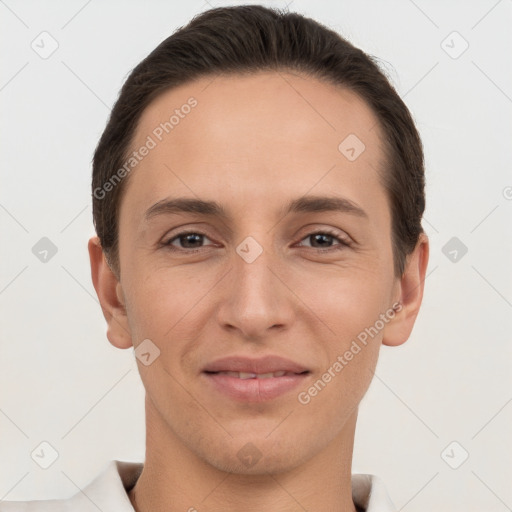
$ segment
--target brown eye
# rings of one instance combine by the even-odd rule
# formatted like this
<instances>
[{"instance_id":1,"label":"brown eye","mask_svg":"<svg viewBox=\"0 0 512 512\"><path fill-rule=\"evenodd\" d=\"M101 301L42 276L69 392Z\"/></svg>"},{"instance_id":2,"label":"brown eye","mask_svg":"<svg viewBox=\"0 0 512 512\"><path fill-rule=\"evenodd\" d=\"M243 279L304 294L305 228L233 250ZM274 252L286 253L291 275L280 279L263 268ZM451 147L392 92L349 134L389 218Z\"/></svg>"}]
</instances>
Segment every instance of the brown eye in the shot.
<instances>
[{"instance_id":1,"label":"brown eye","mask_svg":"<svg viewBox=\"0 0 512 512\"><path fill-rule=\"evenodd\" d=\"M209 238L205 234L198 232L182 232L167 241L163 245L173 250L181 250L189 252L194 252L194 250L200 249L204 240ZM178 242L181 246L176 246L173 242Z\"/></svg>"},{"instance_id":2,"label":"brown eye","mask_svg":"<svg viewBox=\"0 0 512 512\"><path fill-rule=\"evenodd\" d=\"M301 240L309 240L311 245L310 246L311 248L321 250L335 250L344 248L350 246L350 243L345 239L341 237L336 233L326 230L322 231L318 231L309 234ZM335 242L333 245L333 241Z\"/></svg>"}]
</instances>

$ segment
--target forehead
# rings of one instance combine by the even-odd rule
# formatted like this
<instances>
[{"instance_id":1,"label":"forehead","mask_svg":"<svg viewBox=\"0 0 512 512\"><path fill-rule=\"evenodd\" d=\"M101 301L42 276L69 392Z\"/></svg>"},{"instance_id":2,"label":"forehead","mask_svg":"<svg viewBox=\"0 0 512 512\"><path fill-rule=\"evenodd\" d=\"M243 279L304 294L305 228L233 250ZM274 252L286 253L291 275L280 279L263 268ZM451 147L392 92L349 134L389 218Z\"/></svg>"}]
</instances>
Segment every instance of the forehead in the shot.
<instances>
[{"instance_id":1,"label":"forehead","mask_svg":"<svg viewBox=\"0 0 512 512\"><path fill-rule=\"evenodd\" d=\"M208 76L164 92L147 107L140 118L132 144L132 150L143 147L150 138L155 145L132 172L125 194L142 207L171 195L194 195L212 199L228 195L245 204L253 199L260 201L281 194L285 200L311 192L318 193L344 188L341 193L357 201L365 189L370 194L378 185L377 169L382 165L383 151L377 118L363 100L353 92L318 80L289 72L259 72L255 74Z\"/></svg>"},{"instance_id":2,"label":"forehead","mask_svg":"<svg viewBox=\"0 0 512 512\"><path fill-rule=\"evenodd\" d=\"M145 110L140 118L136 132L136 139L151 133L163 122L168 121L174 112L185 107L192 96L198 104L186 114L181 113L168 138L178 143L201 141L201 146L207 145L209 141L229 143L229 136L236 135L236 140L254 144L257 138L265 143L285 141L293 146L294 141L289 138L289 130L312 142L336 142L350 131L370 143L379 136L376 116L362 99L352 91L314 78L282 71L278 72L261 71L256 73L223 75L202 78L162 93ZM193 130L187 129L193 123Z\"/></svg>"}]
</instances>

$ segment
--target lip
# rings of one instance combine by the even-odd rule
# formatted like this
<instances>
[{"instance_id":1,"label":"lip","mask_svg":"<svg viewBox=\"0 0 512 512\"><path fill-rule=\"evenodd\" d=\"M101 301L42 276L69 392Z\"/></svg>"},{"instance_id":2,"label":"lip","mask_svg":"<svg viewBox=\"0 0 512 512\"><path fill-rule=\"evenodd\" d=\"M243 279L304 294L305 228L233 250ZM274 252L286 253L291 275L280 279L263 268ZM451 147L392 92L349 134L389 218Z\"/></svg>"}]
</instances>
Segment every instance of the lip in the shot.
<instances>
[{"instance_id":1,"label":"lip","mask_svg":"<svg viewBox=\"0 0 512 512\"><path fill-rule=\"evenodd\" d=\"M244 356L231 356L218 359L208 364L203 368L202 372L212 372L229 371L255 373L259 374L270 373L281 371L290 372L299 374L310 370L306 367L289 359L274 355L268 355L257 359Z\"/></svg>"},{"instance_id":2,"label":"lip","mask_svg":"<svg viewBox=\"0 0 512 512\"><path fill-rule=\"evenodd\" d=\"M310 372L307 368L300 364L278 356L269 355L261 358L253 359L242 356L227 357L213 361L204 368L201 374L213 389L235 400L245 402L262 402L274 399L290 391L303 383L305 378L309 376ZM241 372L261 374L283 371L289 372L284 376L264 378L249 378L243 379L217 372L229 372Z\"/></svg>"}]
</instances>

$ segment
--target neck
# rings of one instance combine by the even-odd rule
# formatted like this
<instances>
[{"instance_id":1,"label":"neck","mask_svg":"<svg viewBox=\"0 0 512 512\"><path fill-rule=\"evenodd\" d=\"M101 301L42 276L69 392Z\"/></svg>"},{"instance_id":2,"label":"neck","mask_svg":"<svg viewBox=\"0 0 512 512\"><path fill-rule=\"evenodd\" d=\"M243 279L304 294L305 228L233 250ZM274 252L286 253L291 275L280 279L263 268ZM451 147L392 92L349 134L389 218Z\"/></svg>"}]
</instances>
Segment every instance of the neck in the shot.
<instances>
[{"instance_id":1,"label":"neck","mask_svg":"<svg viewBox=\"0 0 512 512\"><path fill-rule=\"evenodd\" d=\"M241 474L222 471L207 463L184 445L181 441L168 427L146 396L146 457L142 473L128 495L136 512L183 512L235 512L241 510L248 512L258 512L262 510L273 512L295 512L307 510L312 512L327 510L338 512L357 512L352 500L351 481L351 465L357 410L350 416L339 435L319 453L295 468L281 472L262 472L258 474Z\"/></svg>"}]
</instances>

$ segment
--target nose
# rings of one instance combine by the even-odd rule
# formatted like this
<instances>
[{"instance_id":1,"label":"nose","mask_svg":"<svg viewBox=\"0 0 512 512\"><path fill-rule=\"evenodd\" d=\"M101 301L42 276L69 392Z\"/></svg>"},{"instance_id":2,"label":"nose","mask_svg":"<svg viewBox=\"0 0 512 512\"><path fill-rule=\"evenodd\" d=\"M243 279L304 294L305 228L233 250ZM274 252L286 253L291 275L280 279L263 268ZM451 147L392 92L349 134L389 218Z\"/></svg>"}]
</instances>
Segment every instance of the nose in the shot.
<instances>
[{"instance_id":1,"label":"nose","mask_svg":"<svg viewBox=\"0 0 512 512\"><path fill-rule=\"evenodd\" d=\"M218 321L223 329L232 331L237 330L240 336L249 340L262 340L272 330L290 328L294 313L293 294L286 285L286 278L283 274L283 266L270 251L265 250L254 260L246 259L234 253L232 269L226 277L223 290L221 304L218 310Z\"/></svg>"}]
</instances>

